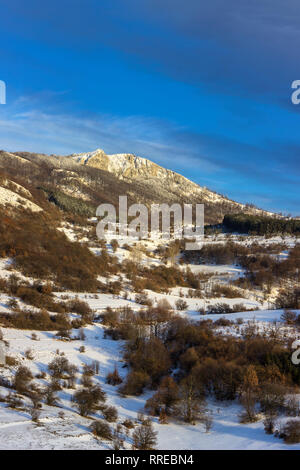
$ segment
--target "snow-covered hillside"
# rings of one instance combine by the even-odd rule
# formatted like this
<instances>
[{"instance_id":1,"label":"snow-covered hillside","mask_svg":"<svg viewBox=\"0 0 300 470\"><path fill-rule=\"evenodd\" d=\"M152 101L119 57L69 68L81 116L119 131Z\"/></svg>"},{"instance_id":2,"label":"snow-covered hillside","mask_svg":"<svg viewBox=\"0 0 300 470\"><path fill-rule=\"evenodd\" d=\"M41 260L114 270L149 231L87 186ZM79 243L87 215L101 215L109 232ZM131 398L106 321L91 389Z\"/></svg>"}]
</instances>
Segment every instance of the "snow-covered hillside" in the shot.
<instances>
[{"instance_id":1,"label":"snow-covered hillside","mask_svg":"<svg viewBox=\"0 0 300 470\"><path fill-rule=\"evenodd\" d=\"M99 382L107 394L108 404L116 407L119 414L118 421L122 423L127 419L138 422L138 416L151 392L138 397L120 397L113 386L106 384L105 377L116 365L123 378L126 374L126 369L122 369L122 342L104 338L104 328L100 323L84 328L85 340L61 341L51 332L26 331L2 328L4 338L9 342L8 354L16 358L19 364L29 367L34 375L47 373L47 365L56 357L62 354L81 371L83 364L88 364L95 360L100 362L100 373L94 377L95 382ZM91 420L80 416L70 401L72 390L64 389L59 395L60 400L57 407L43 405L38 425L32 422L29 411L8 408L4 403L0 403L0 449L110 449L112 444L108 441L98 441L89 430ZM263 428L262 420L252 424L240 424L238 417L241 410L239 403L221 403L209 400L208 405L213 417L213 428L207 433L202 423L194 426L170 420L169 424L159 424L157 419L153 419L154 427L158 434L158 449L186 450L201 449L238 449L242 450L295 449L300 450L300 445L288 446L275 437L266 435ZM265 312L238 313L245 322L255 317L257 322L278 320L281 312ZM117 306L118 300L111 297L96 301L88 296L87 301L95 310L101 310L108 304ZM0 369L3 377L10 379L14 370ZM131 437L127 436L123 427L125 447L129 449L131 445ZM47 375L45 379L35 379L36 384L43 385L49 380ZM31 349L32 359L27 359L24 352ZM8 389L0 386L0 393L4 395L8 394ZM32 340L32 333L37 334L37 339ZM84 344L85 352L79 350ZM281 423L287 419L282 418ZM76 331L72 332L76 337Z\"/></svg>"},{"instance_id":2,"label":"snow-covered hillside","mask_svg":"<svg viewBox=\"0 0 300 470\"><path fill-rule=\"evenodd\" d=\"M13 254L0 259L0 277L2 284L0 295L0 325L5 348L6 364L0 367L0 449L112 449L116 441L97 438L91 431L90 425L96 420L104 421L103 408L94 409L88 416L81 416L74 400L74 394L81 388L85 367L96 363L100 366L91 379L91 386L99 384L106 395L105 407L115 407L118 415L116 420L109 422L110 429L122 442L122 449L132 449L134 431L142 424L146 401L155 394L155 389L145 385L140 394L122 394L115 385L107 384L107 375L116 369L124 384L131 370L124 356L125 339L113 338L109 325L103 321L106 313L131 312L133 325L145 315L149 306L154 309L165 304L172 312L172 317L189 321L191 325L199 325L200 321L208 322L211 334L217 339L231 340L243 342L251 332L254 339L275 338L283 348L300 339L298 323L289 324L283 321L284 309L275 309L279 286L268 288L239 283L246 279L248 271L237 262L226 264L204 262L186 258L180 250L172 256L165 251L170 247L159 237L139 241L128 238L118 245L112 241L113 235L101 243L91 235L92 225L82 226L63 219L56 229L64 233L69 243L79 242L100 261L104 251L113 266L112 272L98 274L97 279L102 287L92 292L74 292L61 286L52 292L48 282L35 276L26 276L18 270ZM257 407L257 422L241 423L240 415L243 409L237 393L233 400L219 400L211 393L206 398L207 412L212 419L212 428L208 430L201 419L192 425L175 415L168 418L167 424L163 424L157 416L149 416L157 436L156 449L184 450L205 449L300 449L300 444L287 444L281 439L265 432L265 414ZM213 233L205 236L205 246L212 248L231 244L263 254L269 253L271 259L283 262L289 259L289 254L297 244L297 238L292 236L247 237L236 234ZM200 283L160 288L133 289L133 279L127 265L141 277L145 268L145 278L158 268L166 277L173 268L178 275L188 275ZM69 387L67 377L61 379L55 404L47 404L45 390L53 383L49 365L55 359L65 359L76 368L75 383ZM21 320L18 327L13 327L9 320L18 315L25 323L28 316L49 315L52 324L66 317L72 324L66 335L63 328L27 328ZM14 382L20 367L26 367L32 374L31 388L36 393L41 393L37 420L33 419L33 401L29 394L16 393ZM44 296L51 307L47 313L41 304L30 304L24 292L46 293L51 290L51 298ZM62 314L63 306L76 301L91 310L93 319L84 321L81 314L72 309ZM281 411L276 420L275 431L281 432L289 416ZM289 393L299 402L299 387L295 386ZM223 308L222 313L209 313L216 305ZM169 373L176 379L177 365ZM300 314L300 309L292 309L295 317ZM111 285L118 287L115 293L109 290ZM30 202L30 194L22 193ZM150 334L149 325L144 329ZM126 426L131 421L131 430Z\"/></svg>"}]
</instances>

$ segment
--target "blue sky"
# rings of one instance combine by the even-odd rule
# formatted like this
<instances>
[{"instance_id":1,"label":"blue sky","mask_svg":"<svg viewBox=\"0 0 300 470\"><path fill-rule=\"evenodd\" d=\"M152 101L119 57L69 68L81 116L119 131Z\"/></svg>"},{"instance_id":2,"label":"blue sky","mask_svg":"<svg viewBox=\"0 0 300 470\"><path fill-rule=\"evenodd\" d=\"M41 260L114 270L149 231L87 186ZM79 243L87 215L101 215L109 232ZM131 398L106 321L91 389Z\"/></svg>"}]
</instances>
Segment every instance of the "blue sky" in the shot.
<instances>
[{"instance_id":1,"label":"blue sky","mask_svg":"<svg viewBox=\"0 0 300 470\"><path fill-rule=\"evenodd\" d=\"M25 150L46 153L67 154L103 148L108 153L128 152L145 157L181 173L199 183L241 202L252 202L263 208L299 215L300 145L300 107L291 103L291 82L300 78L298 45L300 40L300 6L298 0L211 0L207 2L196 0L96 0L8 1L0 1L1 22L0 63L0 78L7 84L7 105L0 105L0 148L15 151Z\"/></svg>"}]
</instances>

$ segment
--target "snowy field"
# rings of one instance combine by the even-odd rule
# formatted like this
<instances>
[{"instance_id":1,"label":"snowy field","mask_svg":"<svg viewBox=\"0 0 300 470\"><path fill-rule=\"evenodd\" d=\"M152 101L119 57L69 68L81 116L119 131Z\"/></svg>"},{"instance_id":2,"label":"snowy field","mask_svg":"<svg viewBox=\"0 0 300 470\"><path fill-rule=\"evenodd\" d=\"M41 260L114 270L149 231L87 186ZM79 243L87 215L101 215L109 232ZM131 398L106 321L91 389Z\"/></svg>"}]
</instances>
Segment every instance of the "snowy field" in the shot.
<instances>
[{"instance_id":1,"label":"snowy field","mask_svg":"<svg viewBox=\"0 0 300 470\"><path fill-rule=\"evenodd\" d=\"M135 421L139 412L151 394L150 392L138 397L123 398L118 395L116 388L105 383L105 376L117 365L121 377L126 375L126 369L122 369L121 348L122 342L104 339L103 334L104 327L100 325L92 325L84 329L86 336L85 341L59 341L52 332L37 332L38 340L31 340L32 331L9 329L3 329L4 337L9 343L9 354L17 358L19 363L30 368L34 374L47 371L47 365L56 355L57 349L81 370L84 363L88 364L93 360L100 361L100 374L94 378L95 382L99 381L107 395L107 404L118 407L119 423L129 418ZM59 407L43 406L39 425L32 423L29 412L13 410L0 403L0 449L110 449L110 443L96 440L88 429L92 420L79 416L70 400L70 390L64 389L59 395ZM280 440L265 434L262 421L251 424L239 424L238 415L241 409L237 403L224 403L209 401L208 406L212 413L214 422L212 430L207 434L201 423L194 426L174 422L164 425L154 419L154 427L158 434L158 448L174 450L195 449L295 449L300 450L300 445L286 445ZM33 360L26 359L24 351L30 348L33 353ZM2 375L9 378L11 374L7 369L1 369ZM0 393L5 395L8 390L0 386ZM130 437L127 437L125 446L130 449ZM84 344L85 352L80 354L79 349ZM45 381L41 379L35 381L41 385ZM63 418L58 415L61 411L65 412ZM269 312L264 312L264 319L268 317Z\"/></svg>"},{"instance_id":2,"label":"snowy field","mask_svg":"<svg viewBox=\"0 0 300 470\"><path fill-rule=\"evenodd\" d=\"M107 396L107 405L116 406L119 415L118 420L119 424L129 418L137 423L137 416L153 392L148 392L141 396L124 398L117 393L117 388L105 383L105 376L117 366L120 376L126 377L127 371L122 360L122 342L104 338L105 327L98 323L84 327L85 340L62 341L55 336L55 332L42 332L2 328L4 338L8 343L6 354L17 359L17 366L0 368L0 376L12 381L14 372L20 364L28 367L35 376L43 372L47 373L47 366L59 354L63 354L70 362L78 367L77 384L84 365L96 360L100 362L100 373L93 378L94 383L100 383ZM107 441L98 441L89 430L91 419L81 417L70 399L75 390L64 389L59 393L58 407L43 405L39 423L33 424L29 411L8 408L5 403L0 402L0 449L109 449L112 445ZM238 418L241 408L237 402L229 403L208 401L208 407L213 417L213 429L207 433L201 423L194 426L171 421L167 424L159 424L157 419L153 418L154 427L158 434L158 449L179 450L205 449L210 450L233 449L249 450L288 449L300 450L300 445L287 445L281 440L265 433L262 419L253 424L240 424ZM273 325L283 325L280 319L283 310L268 310L269 303L258 293L246 292L244 297L229 299L224 297L214 298L188 298L188 289L175 287L167 294L146 291L150 299L155 303L164 298L176 309L176 302L183 297L187 305L186 309L176 313L196 321L207 319L214 321L224 317L228 320L235 321L242 318L242 326L252 321L259 328L266 328ZM88 303L96 315L103 313L107 306L113 308L129 306L136 310L142 308L135 300L135 293L130 292L126 300L123 295L115 296L108 294L76 294L81 299ZM229 282L244 275L244 271L236 265L186 265L182 269L188 267L195 273L209 273L218 282ZM248 311L226 314L201 316L198 310L217 303L225 303L232 307L236 304L243 304ZM250 241L264 244L285 242L288 247L293 247L296 241L293 237L275 237L268 239L261 237L252 237ZM9 259L0 259L0 275L6 278L14 271ZM0 294L0 312L8 312L10 297L5 294ZM129 257L129 251L119 247L114 254L108 245L110 254L116 255L120 262ZM206 236L207 243L217 243L229 241L228 235ZM143 256L142 263L158 265L162 262L153 254ZM236 327L220 327L220 333L238 335ZM229 239L237 243L249 244L249 238L236 235ZM143 245L151 252L157 248L157 241L143 241ZM71 240L75 239L74 232L66 226L61 228ZM46 386L49 376L43 379L34 379L35 383L42 387ZM131 437L126 435L124 427L125 448L131 449ZM58 298L67 295L71 298L76 295L68 292L54 294ZM8 389L0 386L0 395L8 395ZM25 352L30 348L33 359L27 359ZM286 257L288 251L279 254L282 259ZM100 248L90 248L96 255ZM36 333L38 340L32 339L32 333ZM92 418L100 418L102 414L94 414ZM86 347L83 353L79 351L82 346ZM73 336L79 333L73 329ZM22 302L18 301L19 305L23 307Z\"/></svg>"}]
</instances>

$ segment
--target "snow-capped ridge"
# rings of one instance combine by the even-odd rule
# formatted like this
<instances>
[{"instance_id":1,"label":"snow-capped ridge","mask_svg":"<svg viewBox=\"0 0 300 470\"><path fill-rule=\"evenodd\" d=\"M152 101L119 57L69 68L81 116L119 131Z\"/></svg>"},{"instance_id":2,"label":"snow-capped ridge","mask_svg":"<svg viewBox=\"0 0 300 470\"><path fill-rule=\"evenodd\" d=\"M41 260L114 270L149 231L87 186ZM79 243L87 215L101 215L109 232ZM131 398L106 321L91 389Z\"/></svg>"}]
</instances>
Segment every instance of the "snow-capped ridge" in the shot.
<instances>
[{"instance_id":1,"label":"snow-capped ridge","mask_svg":"<svg viewBox=\"0 0 300 470\"><path fill-rule=\"evenodd\" d=\"M237 211L245 210L252 213L271 214L270 212L248 207L244 204L231 200L226 197L208 189L188 179L182 175L159 165L146 158L129 153L106 154L101 148L90 152L70 155L69 157L73 159L80 164L85 165L107 171L118 178L132 183L137 182L149 186L162 196L167 195L173 195L175 199L183 200L187 199L194 200L205 203L229 204Z\"/></svg>"}]
</instances>

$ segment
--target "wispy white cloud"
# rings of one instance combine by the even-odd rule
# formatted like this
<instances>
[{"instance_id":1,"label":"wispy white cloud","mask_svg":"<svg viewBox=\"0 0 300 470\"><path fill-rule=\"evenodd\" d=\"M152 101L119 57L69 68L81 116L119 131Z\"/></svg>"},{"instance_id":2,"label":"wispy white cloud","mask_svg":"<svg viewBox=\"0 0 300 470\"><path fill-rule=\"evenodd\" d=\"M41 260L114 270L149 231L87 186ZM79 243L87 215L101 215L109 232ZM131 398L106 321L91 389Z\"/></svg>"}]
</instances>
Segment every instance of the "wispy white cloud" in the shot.
<instances>
[{"instance_id":1,"label":"wispy white cloud","mask_svg":"<svg viewBox=\"0 0 300 470\"><path fill-rule=\"evenodd\" d=\"M99 114L77 115L62 112L41 104L36 96L32 97L22 96L11 105L1 109L0 118L0 147L12 151L18 151L22 150L61 155L80 152L90 151L96 148L102 148L108 153L131 153L151 159L160 164L174 167L190 168L196 165L201 165L205 171L211 172L217 170L218 166L207 158L201 156L201 152L192 144L188 146L185 137L181 144L175 136L184 130L169 123L141 116L115 117L117 116Z\"/></svg>"},{"instance_id":2,"label":"wispy white cloud","mask_svg":"<svg viewBox=\"0 0 300 470\"><path fill-rule=\"evenodd\" d=\"M295 184L298 184L299 165L295 159L298 154L298 147L289 148L285 145L279 146L269 141L268 149L245 143L218 135L207 135L194 132L187 128L162 120L140 116L120 116L86 113L65 112L62 105L55 106L51 100L50 105L36 96L31 99L26 97L0 108L0 148L11 151L30 151L40 153L63 155L91 151L101 147L107 153L132 153L149 159L163 166L183 174L202 185L206 185L235 199L244 202L252 202L262 205L262 193L267 199L272 193L274 204L267 203L268 208L277 210L281 209L286 210L288 206L286 202L281 200L281 191L285 190L285 198L293 197ZM293 166L293 173L285 171L285 165ZM243 194L243 188L248 190L247 194ZM270 169L270 161L275 163ZM261 190L261 195L255 195Z\"/></svg>"}]
</instances>

